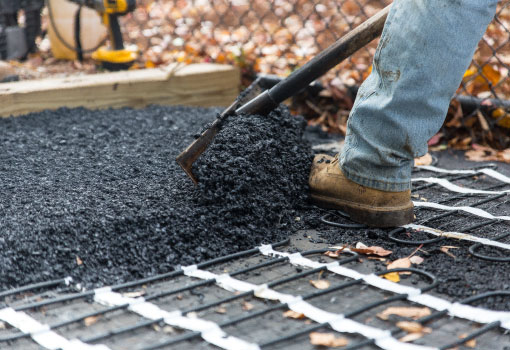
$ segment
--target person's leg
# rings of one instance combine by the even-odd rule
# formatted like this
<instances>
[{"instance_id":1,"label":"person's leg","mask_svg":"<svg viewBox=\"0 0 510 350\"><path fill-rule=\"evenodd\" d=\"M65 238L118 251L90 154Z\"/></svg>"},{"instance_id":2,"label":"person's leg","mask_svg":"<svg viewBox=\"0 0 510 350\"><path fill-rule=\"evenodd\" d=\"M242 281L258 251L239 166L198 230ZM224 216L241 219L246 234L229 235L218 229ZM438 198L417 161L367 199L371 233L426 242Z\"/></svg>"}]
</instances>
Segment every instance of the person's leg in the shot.
<instances>
[{"instance_id":1,"label":"person's leg","mask_svg":"<svg viewBox=\"0 0 510 350\"><path fill-rule=\"evenodd\" d=\"M369 225L383 227L404 225L413 221L413 205L410 195L411 170L414 158L426 154L427 142L440 128L444 120L450 100L458 87L478 43L495 12L497 0L395 0L387 20L374 60L372 73L362 85L349 118L345 145L339 159L321 155L316 156L311 170L309 183L311 199L318 205L327 208L340 209L348 213L353 220Z\"/></svg>"},{"instance_id":2,"label":"person's leg","mask_svg":"<svg viewBox=\"0 0 510 350\"><path fill-rule=\"evenodd\" d=\"M372 73L362 85L349 118L345 146L340 159L341 168L347 178L359 184L384 191L398 192L409 189L413 159L427 153L427 142L440 128L445 118L449 104L470 62L478 43L495 13L498 0L395 0L386 22L382 36L374 58Z\"/></svg>"}]
</instances>

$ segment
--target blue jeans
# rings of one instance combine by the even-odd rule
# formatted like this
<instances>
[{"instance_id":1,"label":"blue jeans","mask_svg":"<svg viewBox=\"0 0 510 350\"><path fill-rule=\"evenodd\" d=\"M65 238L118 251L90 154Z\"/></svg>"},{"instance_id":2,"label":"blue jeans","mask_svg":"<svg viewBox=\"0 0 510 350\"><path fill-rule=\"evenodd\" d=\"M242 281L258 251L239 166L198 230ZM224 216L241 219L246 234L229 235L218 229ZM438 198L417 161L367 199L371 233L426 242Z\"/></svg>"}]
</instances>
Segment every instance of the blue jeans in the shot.
<instances>
[{"instance_id":1,"label":"blue jeans","mask_svg":"<svg viewBox=\"0 0 510 350\"><path fill-rule=\"evenodd\" d=\"M411 171L414 159L427 153L427 142L442 126L451 100L460 83L478 44L496 11L497 0L395 0L386 22L373 62L373 71L360 88L349 119L344 149L340 156L340 166L347 178L359 184L380 190L396 192L410 189Z\"/></svg>"}]
</instances>

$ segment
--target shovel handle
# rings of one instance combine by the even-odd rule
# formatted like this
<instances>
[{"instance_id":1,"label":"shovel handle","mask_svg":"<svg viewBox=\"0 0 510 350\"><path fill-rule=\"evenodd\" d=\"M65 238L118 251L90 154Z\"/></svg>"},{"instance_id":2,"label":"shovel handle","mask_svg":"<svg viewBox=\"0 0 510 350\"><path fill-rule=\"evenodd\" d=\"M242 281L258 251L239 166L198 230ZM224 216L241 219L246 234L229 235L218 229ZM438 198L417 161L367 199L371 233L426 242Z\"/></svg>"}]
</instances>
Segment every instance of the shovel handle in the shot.
<instances>
[{"instance_id":1,"label":"shovel handle","mask_svg":"<svg viewBox=\"0 0 510 350\"><path fill-rule=\"evenodd\" d=\"M392 5L388 5L382 10L345 35L294 72L269 90L266 96L255 99L242 106L237 112L244 112L248 111L252 114L263 114L267 111L269 106L264 107L260 100L270 101L273 106L276 106L288 98L298 93L335 66L347 58L366 45L381 34L388 14Z\"/></svg>"}]
</instances>

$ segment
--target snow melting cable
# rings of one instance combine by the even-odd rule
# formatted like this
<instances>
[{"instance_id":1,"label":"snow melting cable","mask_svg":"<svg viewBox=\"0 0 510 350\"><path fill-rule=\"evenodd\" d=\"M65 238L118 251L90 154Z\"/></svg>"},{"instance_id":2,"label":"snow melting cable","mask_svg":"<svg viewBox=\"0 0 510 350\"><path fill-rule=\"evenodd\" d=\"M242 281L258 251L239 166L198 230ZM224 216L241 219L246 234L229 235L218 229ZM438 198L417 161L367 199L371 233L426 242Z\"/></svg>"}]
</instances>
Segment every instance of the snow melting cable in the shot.
<instances>
[{"instance_id":1,"label":"snow melting cable","mask_svg":"<svg viewBox=\"0 0 510 350\"><path fill-rule=\"evenodd\" d=\"M277 301L286 305L289 309L310 319L318 323L317 327L321 328L327 326L336 331L342 333L357 333L373 341L380 348L386 350L393 350L397 349L406 350L434 350L439 348L410 344L401 342L394 338L390 332L366 325L347 318L344 314L338 314L329 312L316 307L306 301L300 296L278 292L268 287L268 284L257 285L235 279L228 275L216 275L210 272L196 269L196 265L184 271L187 276L203 279L215 278L218 286L233 292L247 292L252 291L256 297L273 301ZM266 348L288 338L284 337L268 341L260 345L260 348ZM378 306L396 299L385 299L374 304ZM267 251L273 247L265 246L260 251ZM394 271L409 271L409 269L397 269ZM288 255L289 259L292 263L293 255Z\"/></svg>"},{"instance_id":2,"label":"snow melting cable","mask_svg":"<svg viewBox=\"0 0 510 350\"><path fill-rule=\"evenodd\" d=\"M16 311L35 309L52 305L75 301L81 299L96 297L96 290L92 290L83 292L21 305L13 307ZM74 323L82 321L90 317L95 317L127 308L131 305L128 302L123 305L117 305L101 310L85 313L81 315L73 317L67 320L52 324L47 326L52 330L67 326ZM111 291L126 289L177 277L183 275L183 270L179 269L174 271L110 287ZM221 263L225 263L236 259L245 257L258 252L258 248L244 251L217 258L198 264L198 267L203 268L213 266ZM212 280L198 283L187 286L150 295L143 298L147 301L153 300L178 293L198 287L212 284L216 281ZM276 263L285 260L284 258L266 262L257 266L242 269L232 273L233 275L245 273L255 269ZM0 337L0 342L12 341L18 339L29 336L25 333L17 333L4 337ZM84 341L91 342L106 338L108 336L95 336ZM289 240L285 240L272 245L276 247L288 244ZM29 290L38 285L31 285L31 286L20 288L24 291ZM162 320L151 321L147 325L155 324ZM136 329L127 328L126 332ZM8 291L10 296L16 293ZM54 284L45 283L49 286Z\"/></svg>"},{"instance_id":3,"label":"snow melting cable","mask_svg":"<svg viewBox=\"0 0 510 350\"><path fill-rule=\"evenodd\" d=\"M428 183L413 188L413 193L427 190L434 186L440 185L457 193L449 197L441 196L441 200L436 203L429 201L413 201L417 212L425 210L435 210L442 211L442 213L419 220L414 224L408 225L391 230L388 234L388 238L397 243L414 245L429 244L435 243L448 238L475 242L468 250L473 256L485 260L497 262L510 262L510 256L493 256L480 253L480 247L494 247L506 250L510 249L510 244L500 242L509 237L510 233L498 234L491 238L475 236L466 232L478 229L485 229L494 224L510 221L510 216L505 215L499 216L477 207L488 203L507 198L510 190L498 190L510 184L510 178L496 171L497 167L493 165L467 170L448 170L432 166L423 166L415 167L415 172L428 171L440 174L435 178L414 178L413 181L423 181ZM436 220L454 215L460 213L466 213L485 220L469 227L448 230L431 227L427 224ZM473 182L481 175L485 175L499 182L486 188L478 189L455 185L450 181L465 180ZM323 223L333 226L344 228L365 228L365 226L355 224L333 221L333 218L349 217L344 214L337 212L329 212L320 219ZM399 238L410 230L431 234L434 238L420 239ZM446 204L456 200L473 198L473 196L478 197L476 201L468 206L464 205L454 206ZM422 192L425 196L429 192ZM485 195L481 199L479 195ZM420 195L415 194L419 199Z\"/></svg>"},{"instance_id":4,"label":"snow melting cable","mask_svg":"<svg viewBox=\"0 0 510 350\"><path fill-rule=\"evenodd\" d=\"M249 350L258 350L260 346L245 341L236 337L228 335L214 322L198 318L187 317L177 310L170 312L163 310L156 305L148 302L142 297L135 298L127 297L113 291L108 287L95 290L94 301L102 305L111 306L120 306L129 305L128 309L133 312L138 314L143 317L152 320L162 320L165 324L183 329L199 332L203 339L207 342L225 350L238 350L242 349Z\"/></svg>"},{"instance_id":5,"label":"snow melting cable","mask_svg":"<svg viewBox=\"0 0 510 350\"><path fill-rule=\"evenodd\" d=\"M483 218L499 220L510 221L510 216L495 216L482 209L476 208L469 206L460 206L456 207L443 205L438 203L428 202L423 202L413 201L414 207L420 207L438 209L446 211L463 211Z\"/></svg>"},{"instance_id":6,"label":"snow melting cable","mask_svg":"<svg viewBox=\"0 0 510 350\"><path fill-rule=\"evenodd\" d=\"M500 191L487 191L464 187L459 186L452 183L448 180L439 178L430 177L426 178L413 178L411 182L426 182L430 184L437 184L453 192L469 194L501 194L510 193L510 190Z\"/></svg>"},{"instance_id":7,"label":"snow melting cable","mask_svg":"<svg viewBox=\"0 0 510 350\"><path fill-rule=\"evenodd\" d=\"M446 310L452 316L466 319L480 323L484 323L501 322L501 327L510 330L510 312L493 311L450 302L435 296L424 294L422 290L413 287L409 287L389 281L372 274L365 275L337 264L326 264L317 262L309 259L303 256L299 253L292 254L275 251L271 246L267 245L260 248L262 254L268 256L288 256L291 264L297 265L302 267L315 268L322 266L327 268L331 272L347 277L363 281L371 286L395 293L405 295L409 301L441 311ZM425 292L434 287L434 282ZM383 272L388 273L390 270Z\"/></svg>"},{"instance_id":8,"label":"snow melting cable","mask_svg":"<svg viewBox=\"0 0 510 350\"><path fill-rule=\"evenodd\" d=\"M372 344L384 350L427 350L448 349L451 344L442 347L401 343L396 339L406 333L397 327L386 329L355 321L354 317L377 307L396 302L410 302L428 306L437 312L416 321L424 324L448 315L482 324L481 328L468 334L468 339L476 338L491 330L510 329L510 313L487 310L466 305L479 299L466 300L454 303L426 294L438 285L437 277L427 272L415 268L387 270L374 274L362 274L344 265L359 263L357 253L346 251L344 258L328 263L312 260L313 256L329 259L323 254L330 249L320 249L291 254L275 250L280 244L266 245L195 265L183 267L173 272L115 286L78 293L75 299L52 298L45 305L52 305L52 313L60 318L73 310L73 318L48 325L37 326L48 333L59 327L63 338L68 330L65 326L78 327L88 315L110 315L99 319L107 323L87 332L87 327L82 327L83 332L71 342L81 345L73 348L88 350L105 349L112 341L115 349L119 348L121 340L138 333L145 341L135 346L130 342L129 349L153 350L175 345L179 348L185 348L184 342L205 341L225 349L248 349L271 348L278 343L295 341L295 337L326 328L345 334L357 335L347 349L361 348L366 344ZM274 339L269 332L261 339L245 338L249 333L243 332L241 337L232 330L227 331L227 327L239 327L244 321L259 320L269 313L283 309L289 309L307 316L314 324L292 329L284 328ZM365 283L384 293L389 291L394 295L368 298L365 303L344 312L327 311L310 303L317 297L344 297L342 291L348 288L361 288ZM347 279L337 282L332 281L328 288L299 293L279 290L298 285L308 276L326 271ZM254 297L273 302L260 304L255 308L212 319L208 316L198 317L198 311L208 315L221 305L234 307L236 301ZM378 276L389 272L410 272L422 281L419 288L393 283ZM199 289L210 297L204 302L190 304L186 307L174 307L175 298L169 299L163 297L176 296L185 291L193 295L194 290ZM20 313L16 308L36 313L39 309L26 307L35 303L16 305L16 299L10 292L5 300L14 300L9 312ZM153 326L168 324L180 329L181 333L147 333L146 338L142 337L147 332L154 332ZM82 308L93 307L94 311L77 316L72 301L93 301L83 304ZM22 332L0 338L0 343L9 341L10 346L17 339L26 338L27 334ZM217 287L231 294L226 296L211 292ZM271 279L264 274L262 268L276 271ZM493 292L492 296L497 295L509 298L510 292ZM126 318L130 314L142 317L134 323L132 318ZM47 290L58 286L55 282L46 285ZM51 297L52 293L43 293L38 297L45 298ZM262 278L262 282L250 282L249 278ZM161 303L165 300L173 300L171 305ZM228 266L240 266L238 270L232 269ZM49 315L37 313L37 318ZM291 266L299 267L298 272L294 271Z\"/></svg>"},{"instance_id":9,"label":"snow melting cable","mask_svg":"<svg viewBox=\"0 0 510 350\"><path fill-rule=\"evenodd\" d=\"M498 167L495 165L490 166L492 167L477 168L470 170L449 170L432 166L421 166L415 167L419 170L425 170L438 173L449 174L464 174L475 175L481 173L491 177L505 183L510 184L510 177L506 176L503 174L495 170Z\"/></svg>"},{"instance_id":10,"label":"snow melting cable","mask_svg":"<svg viewBox=\"0 0 510 350\"><path fill-rule=\"evenodd\" d=\"M25 313L17 311L9 307L0 310L0 320L8 324L26 334L30 336L37 344L46 349L53 350L110 350L106 345L91 345L84 343L77 339L69 340L50 330L48 326L39 322Z\"/></svg>"}]
</instances>

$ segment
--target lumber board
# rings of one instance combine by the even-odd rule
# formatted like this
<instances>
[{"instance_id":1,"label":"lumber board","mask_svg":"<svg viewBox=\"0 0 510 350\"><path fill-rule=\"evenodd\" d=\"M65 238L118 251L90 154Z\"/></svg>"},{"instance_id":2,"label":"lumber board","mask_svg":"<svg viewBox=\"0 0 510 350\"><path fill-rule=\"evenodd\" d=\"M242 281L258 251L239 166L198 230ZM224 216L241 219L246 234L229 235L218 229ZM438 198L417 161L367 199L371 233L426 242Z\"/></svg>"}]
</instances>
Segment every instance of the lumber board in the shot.
<instances>
[{"instance_id":1,"label":"lumber board","mask_svg":"<svg viewBox=\"0 0 510 350\"><path fill-rule=\"evenodd\" d=\"M48 109L53 110L63 107L85 107L91 109L98 109L128 107L141 108L151 104L173 105L210 106L227 106L235 99L239 92L240 80L239 70L234 66L203 63L187 65L173 64L165 68L136 70L67 77L25 81L0 84L0 116L4 117L21 115Z\"/></svg>"}]
</instances>

